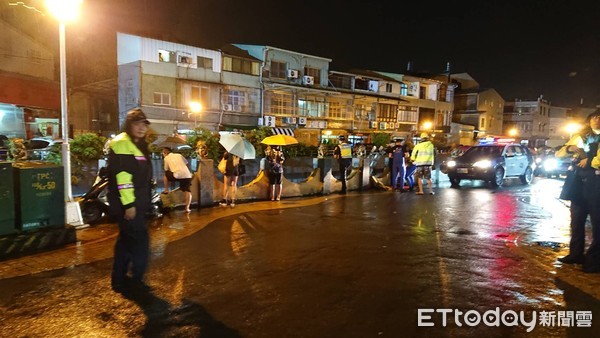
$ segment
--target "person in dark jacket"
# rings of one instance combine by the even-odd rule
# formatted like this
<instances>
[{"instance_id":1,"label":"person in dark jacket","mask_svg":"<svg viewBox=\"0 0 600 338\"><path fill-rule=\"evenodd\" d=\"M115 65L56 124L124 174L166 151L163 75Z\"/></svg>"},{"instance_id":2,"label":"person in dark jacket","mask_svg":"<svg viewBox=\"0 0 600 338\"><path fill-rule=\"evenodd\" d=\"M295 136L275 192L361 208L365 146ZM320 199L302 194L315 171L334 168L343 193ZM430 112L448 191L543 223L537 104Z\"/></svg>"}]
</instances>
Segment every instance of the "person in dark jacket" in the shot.
<instances>
[{"instance_id":1,"label":"person in dark jacket","mask_svg":"<svg viewBox=\"0 0 600 338\"><path fill-rule=\"evenodd\" d=\"M587 117L588 126L570 140L556 153L556 157L574 157L574 174L572 192L569 197L571 201L570 209L571 215L571 235L568 255L558 259L561 263L570 264L583 264L583 272L600 272L600 208L597 188L595 183L598 179L595 174L595 169L591 167L592 159L597 155L598 143L600 139L600 108ZM585 255L585 224L589 214L592 225L593 240Z\"/></svg>"},{"instance_id":2,"label":"person in dark jacket","mask_svg":"<svg viewBox=\"0 0 600 338\"><path fill-rule=\"evenodd\" d=\"M149 238L145 215L151 206L151 187L152 167L149 155L148 145L145 140L149 122L141 109L137 108L128 112L125 122L124 131L110 141L108 157L108 172L109 182L108 189L109 211L113 217L117 219L119 228L119 235L115 243L114 260L111 282L113 290L120 293L124 293L138 289L149 290L148 286L144 282L144 275L147 268L149 256Z\"/></svg>"}]
</instances>

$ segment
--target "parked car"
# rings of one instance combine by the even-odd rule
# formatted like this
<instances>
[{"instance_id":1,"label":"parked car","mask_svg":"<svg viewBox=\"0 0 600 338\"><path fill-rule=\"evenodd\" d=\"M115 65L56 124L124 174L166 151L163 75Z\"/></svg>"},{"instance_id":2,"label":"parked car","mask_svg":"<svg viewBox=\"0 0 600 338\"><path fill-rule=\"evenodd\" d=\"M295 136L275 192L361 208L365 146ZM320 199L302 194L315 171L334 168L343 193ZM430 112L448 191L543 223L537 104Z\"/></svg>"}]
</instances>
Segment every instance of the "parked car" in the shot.
<instances>
[{"instance_id":1,"label":"parked car","mask_svg":"<svg viewBox=\"0 0 600 338\"><path fill-rule=\"evenodd\" d=\"M506 144L496 143L490 144L474 146L467 150L463 155L450 160L446 163L443 169L448 174L450 181L453 186L458 186L463 179L476 180L482 180L490 182L493 186L498 187L502 186L506 178L519 178L523 184L530 184L533 177L534 159L529 149L523 145L511 143Z\"/></svg>"}]
</instances>

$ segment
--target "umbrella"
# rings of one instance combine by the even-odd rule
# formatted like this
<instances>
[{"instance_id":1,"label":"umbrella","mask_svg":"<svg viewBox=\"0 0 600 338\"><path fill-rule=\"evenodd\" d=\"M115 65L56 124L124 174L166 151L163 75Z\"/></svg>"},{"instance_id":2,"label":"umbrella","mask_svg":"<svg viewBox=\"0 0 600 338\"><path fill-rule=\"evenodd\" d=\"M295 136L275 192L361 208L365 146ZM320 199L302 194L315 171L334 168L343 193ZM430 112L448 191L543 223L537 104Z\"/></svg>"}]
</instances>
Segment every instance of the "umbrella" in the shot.
<instances>
[{"instance_id":1,"label":"umbrella","mask_svg":"<svg viewBox=\"0 0 600 338\"><path fill-rule=\"evenodd\" d=\"M177 148L183 145L186 145L186 142L182 139L176 136L169 136L165 138L160 138L156 140L156 141L152 143L160 147L175 148Z\"/></svg>"},{"instance_id":2,"label":"umbrella","mask_svg":"<svg viewBox=\"0 0 600 338\"><path fill-rule=\"evenodd\" d=\"M261 141L261 143L269 145L277 145L282 146L286 145L297 144L298 143L297 139L293 137L288 135L278 134L279 135L274 135L267 137Z\"/></svg>"},{"instance_id":3,"label":"umbrella","mask_svg":"<svg viewBox=\"0 0 600 338\"><path fill-rule=\"evenodd\" d=\"M227 152L237 156L243 159L255 159L255 149L249 141L237 134L222 134L220 138L219 142L227 151Z\"/></svg>"}]
</instances>

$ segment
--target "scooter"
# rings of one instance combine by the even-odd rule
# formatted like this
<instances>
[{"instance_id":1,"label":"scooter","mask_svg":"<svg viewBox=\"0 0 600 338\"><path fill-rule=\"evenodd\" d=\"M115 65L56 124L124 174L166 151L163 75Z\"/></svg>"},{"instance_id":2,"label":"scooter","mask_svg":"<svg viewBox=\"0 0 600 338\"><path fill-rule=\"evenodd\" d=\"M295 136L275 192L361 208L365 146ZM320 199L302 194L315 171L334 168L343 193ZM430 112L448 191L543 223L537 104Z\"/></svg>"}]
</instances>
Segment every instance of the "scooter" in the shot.
<instances>
[{"instance_id":1,"label":"scooter","mask_svg":"<svg viewBox=\"0 0 600 338\"><path fill-rule=\"evenodd\" d=\"M108 169L105 167L101 167L95 182L89 190L89 191L85 193L79 202L84 223L93 224L99 221L104 215L108 214L108 208L109 206L107 197L108 175ZM156 182L153 178L151 181L151 210L146 213L146 217L154 219L162 217L163 208L162 201L156 187Z\"/></svg>"}]
</instances>

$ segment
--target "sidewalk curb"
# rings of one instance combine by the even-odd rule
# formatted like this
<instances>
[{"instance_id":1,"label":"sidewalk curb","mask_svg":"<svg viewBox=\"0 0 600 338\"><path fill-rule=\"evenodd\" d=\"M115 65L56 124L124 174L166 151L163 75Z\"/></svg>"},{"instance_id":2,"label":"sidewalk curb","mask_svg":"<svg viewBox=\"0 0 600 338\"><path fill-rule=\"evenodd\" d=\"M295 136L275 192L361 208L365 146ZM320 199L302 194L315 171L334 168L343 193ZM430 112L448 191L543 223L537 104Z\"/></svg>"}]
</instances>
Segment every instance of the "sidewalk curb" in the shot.
<instances>
[{"instance_id":1,"label":"sidewalk curb","mask_svg":"<svg viewBox=\"0 0 600 338\"><path fill-rule=\"evenodd\" d=\"M36 231L22 233L5 236L0 237L0 261L41 252L74 243L76 242L76 230L71 225L63 228L58 228L40 229Z\"/></svg>"}]
</instances>

